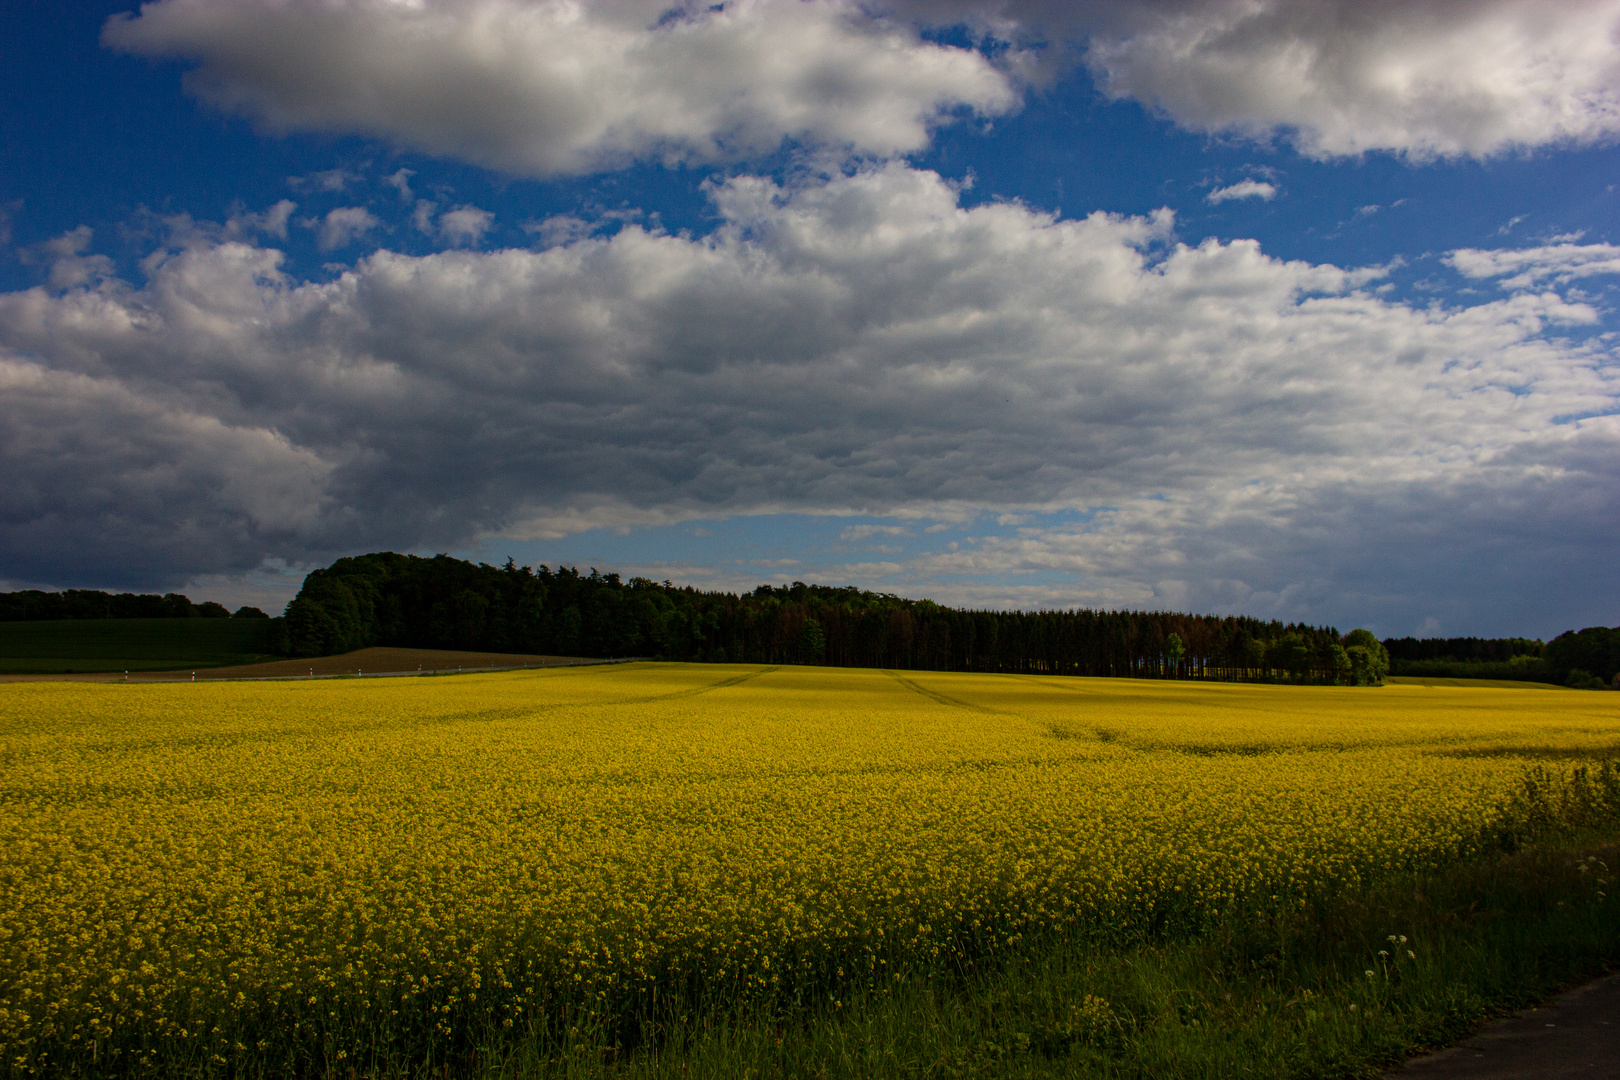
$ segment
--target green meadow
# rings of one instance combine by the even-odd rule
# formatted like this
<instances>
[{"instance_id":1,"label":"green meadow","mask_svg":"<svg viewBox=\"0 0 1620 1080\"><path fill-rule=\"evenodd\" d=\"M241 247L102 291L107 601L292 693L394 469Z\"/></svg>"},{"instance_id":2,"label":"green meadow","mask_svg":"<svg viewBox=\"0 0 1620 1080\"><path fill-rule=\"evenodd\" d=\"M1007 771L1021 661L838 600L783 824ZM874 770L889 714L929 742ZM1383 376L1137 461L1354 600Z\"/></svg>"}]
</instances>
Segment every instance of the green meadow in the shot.
<instances>
[{"instance_id":1,"label":"green meadow","mask_svg":"<svg viewBox=\"0 0 1620 1080\"><path fill-rule=\"evenodd\" d=\"M32 621L0 623L0 674L49 674L168 670L253 663L272 658L267 645L272 623L265 619L128 619Z\"/></svg>"}]
</instances>

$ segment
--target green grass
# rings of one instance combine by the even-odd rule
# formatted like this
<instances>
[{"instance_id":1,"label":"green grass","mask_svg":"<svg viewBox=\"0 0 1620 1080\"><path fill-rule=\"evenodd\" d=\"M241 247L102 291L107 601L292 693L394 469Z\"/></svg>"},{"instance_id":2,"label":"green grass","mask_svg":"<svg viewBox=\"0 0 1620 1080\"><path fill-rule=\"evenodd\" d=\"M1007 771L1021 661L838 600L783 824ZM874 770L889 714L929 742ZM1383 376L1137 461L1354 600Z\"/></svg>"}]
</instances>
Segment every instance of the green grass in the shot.
<instances>
[{"instance_id":1,"label":"green grass","mask_svg":"<svg viewBox=\"0 0 1620 1080\"><path fill-rule=\"evenodd\" d=\"M1484 1021L1620 965L1620 896L1591 856L1620 867L1620 852L1611 835L1528 850L1424 879L1398 878L1308 910L1226 923L1205 937L1118 948L1087 940L1047 941L980 971L917 973L889 988L803 1011L781 1008L744 1015L663 1018L656 1043L626 1052L581 1022L576 1032L537 1038L513 1053L491 1055L466 1072L451 1065L450 1074L550 1078L918 1078L922 1077L1281 1078L1369 1077L1415 1053L1460 1041Z\"/></svg>"},{"instance_id":2,"label":"green grass","mask_svg":"<svg viewBox=\"0 0 1620 1080\"><path fill-rule=\"evenodd\" d=\"M1524 681L1547 683L1551 681L1544 662L1540 657L1522 656L1512 661L1466 661L1447 659L1423 660L1391 660L1391 674L1404 677L1441 680L1456 679L1475 681L1485 680L1511 682Z\"/></svg>"},{"instance_id":3,"label":"green grass","mask_svg":"<svg viewBox=\"0 0 1620 1080\"><path fill-rule=\"evenodd\" d=\"M1416 685L1436 687L1486 688L1497 688L1562 691L1569 688L1553 683L1518 680L1411 675L1386 676L1385 682L1400 685Z\"/></svg>"},{"instance_id":4,"label":"green grass","mask_svg":"<svg viewBox=\"0 0 1620 1080\"><path fill-rule=\"evenodd\" d=\"M269 619L129 619L125 620L61 620L0 623L0 673L64 673L179 669L252 663L268 659Z\"/></svg>"}]
</instances>

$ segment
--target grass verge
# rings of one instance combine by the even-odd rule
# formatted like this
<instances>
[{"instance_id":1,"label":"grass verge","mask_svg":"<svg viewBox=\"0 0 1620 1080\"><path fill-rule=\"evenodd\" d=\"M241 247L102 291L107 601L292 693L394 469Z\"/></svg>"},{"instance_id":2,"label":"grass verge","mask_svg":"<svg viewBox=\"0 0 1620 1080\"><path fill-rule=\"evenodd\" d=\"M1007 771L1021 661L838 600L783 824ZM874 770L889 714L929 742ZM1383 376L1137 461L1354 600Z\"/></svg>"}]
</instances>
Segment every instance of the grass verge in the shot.
<instances>
[{"instance_id":1,"label":"grass verge","mask_svg":"<svg viewBox=\"0 0 1620 1080\"><path fill-rule=\"evenodd\" d=\"M486 1055L475 1073L514 1077L716 1078L951 1077L1367 1077L1413 1054L1459 1041L1482 1023L1620 965L1620 906L1610 882L1620 849L1613 833L1580 835L1425 878L1396 878L1313 908L1226 922L1204 937L1119 948L1083 940L1054 940L994 967L907 976L885 993L868 992L802 1012L780 1008L701 1018L663 1016L652 1044L627 1052L580 1023L550 1039L543 1032L512 1053Z\"/></svg>"}]
</instances>

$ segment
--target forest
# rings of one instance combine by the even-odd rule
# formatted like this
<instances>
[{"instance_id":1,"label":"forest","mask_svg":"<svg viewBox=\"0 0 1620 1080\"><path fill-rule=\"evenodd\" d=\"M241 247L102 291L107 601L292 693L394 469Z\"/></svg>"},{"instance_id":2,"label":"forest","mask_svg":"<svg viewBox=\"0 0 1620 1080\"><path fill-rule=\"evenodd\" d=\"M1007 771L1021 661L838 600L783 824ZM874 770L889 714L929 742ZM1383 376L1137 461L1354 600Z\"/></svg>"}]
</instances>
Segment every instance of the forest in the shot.
<instances>
[{"instance_id":1,"label":"forest","mask_svg":"<svg viewBox=\"0 0 1620 1080\"><path fill-rule=\"evenodd\" d=\"M1544 658L1545 646L1541 640L1521 638L1404 638L1383 641L1390 656L1390 673L1397 676L1488 679L1540 682L1557 682Z\"/></svg>"},{"instance_id":2,"label":"forest","mask_svg":"<svg viewBox=\"0 0 1620 1080\"><path fill-rule=\"evenodd\" d=\"M1521 638L1475 638L1386 639L1391 674L1402 676L1451 677L1549 682L1579 688L1613 687L1620 670L1620 628L1591 627L1561 634L1550 642Z\"/></svg>"},{"instance_id":3,"label":"forest","mask_svg":"<svg viewBox=\"0 0 1620 1080\"><path fill-rule=\"evenodd\" d=\"M108 593L100 590L69 589L61 591L25 590L0 594L0 622L83 620L195 618L267 618L266 613L255 607L241 607L234 613L219 603L211 601L195 604L179 593L157 594Z\"/></svg>"},{"instance_id":4,"label":"forest","mask_svg":"<svg viewBox=\"0 0 1620 1080\"><path fill-rule=\"evenodd\" d=\"M1131 611L968 611L856 588L807 585L763 586L741 595L572 568L493 566L450 558L380 553L343 559L311 574L285 612L286 651L293 656L329 655L374 645L604 657L631 656L702 662L790 663L933 670L1361 684L1377 683L1388 668L1384 647L1365 629L1341 637L1336 629L1243 617Z\"/></svg>"},{"instance_id":5,"label":"forest","mask_svg":"<svg viewBox=\"0 0 1620 1080\"><path fill-rule=\"evenodd\" d=\"M1405 638L1383 640L1393 665L1406 662L1447 661L1463 663L1509 663L1528 657L1538 659L1542 657L1544 644L1541 640L1520 638Z\"/></svg>"},{"instance_id":6,"label":"forest","mask_svg":"<svg viewBox=\"0 0 1620 1080\"><path fill-rule=\"evenodd\" d=\"M1569 631L1548 642L1543 651L1543 660L1553 681L1578 688L1593 689L1604 687L1620 688L1620 628L1591 627L1578 631Z\"/></svg>"},{"instance_id":7,"label":"forest","mask_svg":"<svg viewBox=\"0 0 1620 1080\"><path fill-rule=\"evenodd\" d=\"M1236 616L1080 609L1029 611L968 610L846 586L764 585L740 595L568 567L524 567L383 552L345 558L308 574L298 595L262 635L266 648L282 656L330 656L376 645L591 657L639 657L698 662L793 663L854 667L1360 685L1377 684L1387 675L1539 681L1583 688L1610 687L1620 675L1620 628L1593 627L1564 633L1546 643L1528 638L1390 638L1380 642L1369 632ZM135 594L82 590L0 592L0 622L76 619L267 618L258 608L192 602L182 594Z\"/></svg>"}]
</instances>

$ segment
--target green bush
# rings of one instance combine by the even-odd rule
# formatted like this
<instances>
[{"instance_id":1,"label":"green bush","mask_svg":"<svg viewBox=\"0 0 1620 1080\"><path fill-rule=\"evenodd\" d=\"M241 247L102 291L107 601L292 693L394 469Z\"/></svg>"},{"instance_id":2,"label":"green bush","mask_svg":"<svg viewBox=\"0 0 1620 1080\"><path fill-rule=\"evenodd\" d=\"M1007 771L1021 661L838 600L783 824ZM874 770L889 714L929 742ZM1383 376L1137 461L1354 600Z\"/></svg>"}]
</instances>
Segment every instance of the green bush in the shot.
<instances>
[{"instance_id":1,"label":"green bush","mask_svg":"<svg viewBox=\"0 0 1620 1080\"><path fill-rule=\"evenodd\" d=\"M1604 680L1580 668L1575 668L1570 670L1565 679L1565 686L1576 689L1589 689L1600 690L1608 688Z\"/></svg>"}]
</instances>

